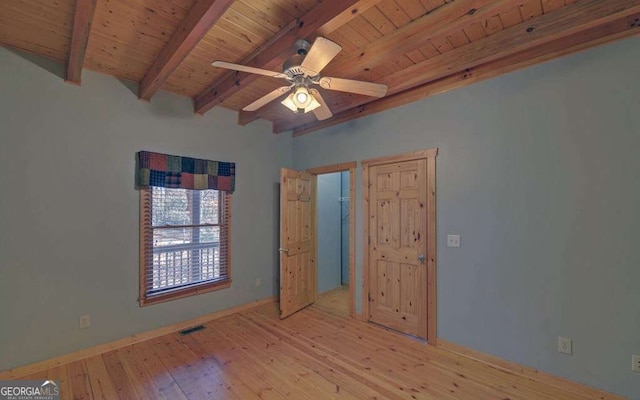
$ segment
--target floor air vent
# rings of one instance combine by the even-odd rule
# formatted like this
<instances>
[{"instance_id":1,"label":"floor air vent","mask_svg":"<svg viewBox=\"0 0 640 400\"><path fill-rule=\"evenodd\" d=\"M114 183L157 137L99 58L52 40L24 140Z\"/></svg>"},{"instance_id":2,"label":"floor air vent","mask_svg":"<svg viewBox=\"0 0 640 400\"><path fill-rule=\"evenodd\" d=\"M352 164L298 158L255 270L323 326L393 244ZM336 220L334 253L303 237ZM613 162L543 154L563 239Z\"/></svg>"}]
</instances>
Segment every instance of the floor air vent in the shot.
<instances>
[{"instance_id":1,"label":"floor air vent","mask_svg":"<svg viewBox=\"0 0 640 400\"><path fill-rule=\"evenodd\" d=\"M186 335L202 330L206 328L202 325L198 325L198 326L191 327L186 329L179 332L182 335Z\"/></svg>"}]
</instances>

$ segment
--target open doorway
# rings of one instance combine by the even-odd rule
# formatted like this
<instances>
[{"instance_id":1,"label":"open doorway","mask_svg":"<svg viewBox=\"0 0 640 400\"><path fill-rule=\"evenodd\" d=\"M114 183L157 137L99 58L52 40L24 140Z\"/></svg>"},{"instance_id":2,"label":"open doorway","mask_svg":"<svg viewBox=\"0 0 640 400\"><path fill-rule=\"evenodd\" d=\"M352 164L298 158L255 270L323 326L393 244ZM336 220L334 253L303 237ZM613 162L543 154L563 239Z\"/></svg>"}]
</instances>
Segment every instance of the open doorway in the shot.
<instances>
[{"instance_id":1,"label":"open doorway","mask_svg":"<svg viewBox=\"0 0 640 400\"><path fill-rule=\"evenodd\" d=\"M316 281L318 297L317 305L326 309L334 314L344 316L354 316L354 285L355 217L353 200L355 187L355 172L356 162L317 168L306 171L312 174L315 188L316 254L317 277Z\"/></svg>"},{"instance_id":2,"label":"open doorway","mask_svg":"<svg viewBox=\"0 0 640 400\"><path fill-rule=\"evenodd\" d=\"M349 281L349 182L348 171L317 175L317 275L317 291L319 299L319 304L331 307L334 314L348 315L349 311L348 295Z\"/></svg>"}]
</instances>

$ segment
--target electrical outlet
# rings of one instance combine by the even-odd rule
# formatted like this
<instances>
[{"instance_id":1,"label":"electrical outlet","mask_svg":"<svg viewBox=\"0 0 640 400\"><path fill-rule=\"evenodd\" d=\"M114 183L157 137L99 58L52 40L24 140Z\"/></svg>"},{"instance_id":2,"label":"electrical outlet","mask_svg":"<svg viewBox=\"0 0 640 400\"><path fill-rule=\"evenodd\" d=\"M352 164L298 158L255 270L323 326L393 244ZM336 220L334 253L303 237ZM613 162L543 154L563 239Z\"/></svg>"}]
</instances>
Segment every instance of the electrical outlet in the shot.
<instances>
[{"instance_id":1,"label":"electrical outlet","mask_svg":"<svg viewBox=\"0 0 640 400\"><path fill-rule=\"evenodd\" d=\"M88 315L83 315L79 317L79 329L86 329L90 327L90 315L86 314Z\"/></svg>"},{"instance_id":2,"label":"electrical outlet","mask_svg":"<svg viewBox=\"0 0 640 400\"><path fill-rule=\"evenodd\" d=\"M255 286L258 287L262 285L262 281L261 278L256 278L255 282Z\"/></svg>"},{"instance_id":3,"label":"electrical outlet","mask_svg":"<svg viewBox=\"0 0 640 400\"><path fill-rule=\"evenodd\" d=\"M640 355L632 355L632 371L640 373Z\"/></svg>"},{"instance_id":4,"label":"electrical outlet","mask_svg":"<svg viewBox=\"0 0 640 400\"><path fill-rule=\"evenodd\" d=\"M461 242L460 235L447 235L447 246L449 247L453 247L457 248L461 247Z\"/></svg>"},{"instance_id":5,"label":"electrical outlet","mask_svg":"<svg viewBox=\"0 0 640 400\"><path fill-rule=\"evenodd\" d=\"M570 355L572 354L572 339L568 338L560 337L558 337L558 352Z\"/></svg>"}]
</instances>

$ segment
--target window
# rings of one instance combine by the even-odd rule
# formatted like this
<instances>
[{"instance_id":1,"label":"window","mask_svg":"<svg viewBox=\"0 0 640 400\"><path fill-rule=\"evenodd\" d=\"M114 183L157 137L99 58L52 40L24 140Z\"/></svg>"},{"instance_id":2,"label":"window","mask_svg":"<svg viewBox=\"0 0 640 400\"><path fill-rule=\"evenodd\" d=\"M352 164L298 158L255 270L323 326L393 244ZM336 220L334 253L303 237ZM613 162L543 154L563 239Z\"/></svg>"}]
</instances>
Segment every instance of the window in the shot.
<instances>
[{"instance_id":1,"label":"window","mask_svg":"<svg viewBox=\"0 0 640 400\"><path fill-rule=\"evenodd\" d=\"M140 304L142 306L228 287L231 283L229 250L230 222L230 195L223 191L210 189L198 190L150 186L141 190L140 213L141 217Z\"/></svg>"}]
</instances>

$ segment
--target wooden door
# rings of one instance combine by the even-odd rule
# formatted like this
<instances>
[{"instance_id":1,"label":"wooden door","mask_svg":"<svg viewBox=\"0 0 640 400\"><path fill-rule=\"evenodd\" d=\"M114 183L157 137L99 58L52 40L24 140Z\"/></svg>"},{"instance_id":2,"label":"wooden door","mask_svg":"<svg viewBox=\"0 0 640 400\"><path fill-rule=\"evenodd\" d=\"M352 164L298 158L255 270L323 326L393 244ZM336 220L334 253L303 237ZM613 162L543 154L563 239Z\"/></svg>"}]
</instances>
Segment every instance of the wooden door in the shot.
<instances>
[{"instance_id":1,"label":"wooden door","mask_svg":"<svg viewBox=\"0 0 640 400\"><path fill-rule=\"evenodd\" d=\"M312 205L315 200L312 194L312 178L310 174L281 168L280 188L280 317L284 318L313 303L316 296L316 266L314 252L314 229L312 217Z\"/></svg>"},{"instance_id":2,"label":"wooden door","mask_svg":"<svg viewBox=\"0 0 640 400\"><path fill-rule=\"evenodd\" d=\"M369 171L369 246L368 278L369 282L368 305L368 320L375 323L421 338L427 339L427 158L370 166Z\"/></svg>"}]
</instances>

